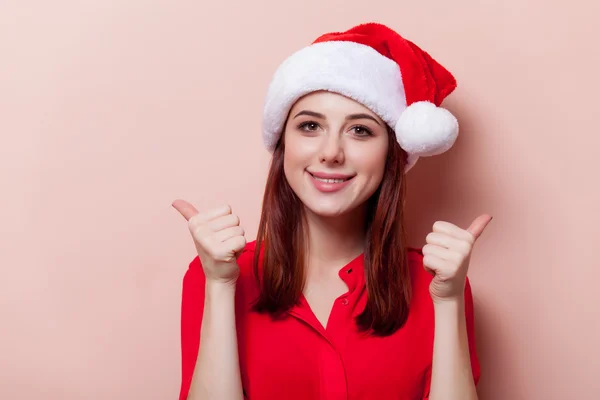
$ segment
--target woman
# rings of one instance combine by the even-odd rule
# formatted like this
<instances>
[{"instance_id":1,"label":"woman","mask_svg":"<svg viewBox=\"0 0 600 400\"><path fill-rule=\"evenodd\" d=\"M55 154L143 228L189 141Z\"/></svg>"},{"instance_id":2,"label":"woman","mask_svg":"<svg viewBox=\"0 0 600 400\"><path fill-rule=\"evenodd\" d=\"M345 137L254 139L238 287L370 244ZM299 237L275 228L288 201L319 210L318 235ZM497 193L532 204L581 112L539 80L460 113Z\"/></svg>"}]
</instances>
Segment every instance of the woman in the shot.
<instances>
[{"instance_id":1,"label":"woman","mask_svg":"<svg viewBox=\"0 0 600 400\"><path fill-rule=\"evenodd\" d=\"M268 91L264 111L263 140L273 155L265 192L260 224L256 241L247 243L238 218L228 205L200 213L190 204L180 199L172 204L186 218L198 252L184 277L182 307L182 381L180 399L378 399L477 399L475 387L480 375L474 339L472 294L466 277L472 246L492 217L481 215L466 231L447 222L436 222L422 250L406 248L403 227L404 175L421 156L437 155L451 148L459 131L455 117L438 105L457 86L451 74L422 50L386 26L372 23L357 26L345 32L326 34L287 59L276 72Z\"/></svg>"}]
</instances>

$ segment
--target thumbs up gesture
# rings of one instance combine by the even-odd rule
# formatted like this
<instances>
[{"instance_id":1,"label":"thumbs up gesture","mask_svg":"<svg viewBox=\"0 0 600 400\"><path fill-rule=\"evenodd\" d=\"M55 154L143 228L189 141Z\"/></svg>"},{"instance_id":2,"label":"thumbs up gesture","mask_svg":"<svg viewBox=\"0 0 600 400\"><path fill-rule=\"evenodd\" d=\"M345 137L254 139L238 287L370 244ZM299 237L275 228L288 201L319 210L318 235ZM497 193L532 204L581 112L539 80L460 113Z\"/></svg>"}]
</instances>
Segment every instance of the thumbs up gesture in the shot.
<instances>
[{"instance_id":1,"label":"thumbs up gesture","mask_svg":"<svg viewBox=\"0 0 600 400\"><path fill-rule=\"evenodd\" d=\"M422 250L424 256L423 261L424 266L434 277L430 285L430 294L434 303L438 303L450 300L461 299L464 293L466 278L473 246L491 220L491 216L484 214L475 219L466 231L448 222L438 221L433 226L433 231L426 236L426 244Z\"/></svg>"},{"instance_id":2,"label":"thumbs up gesture","mask_svg":"<svg viewBox=\"0 0 600 400\"><path fill-rule=\"evenodd\" d=\"M229 206L222 206L200 214L193 205L183 200L177 200L171 205L187 220L189 229L194 241L207 281L211 281L223 283L235 283L239 274L239 268L237 264L237 256L244 248L246 244L245 233L240 224L239 218L234 214Z\"/></svg>"}]
</instances>

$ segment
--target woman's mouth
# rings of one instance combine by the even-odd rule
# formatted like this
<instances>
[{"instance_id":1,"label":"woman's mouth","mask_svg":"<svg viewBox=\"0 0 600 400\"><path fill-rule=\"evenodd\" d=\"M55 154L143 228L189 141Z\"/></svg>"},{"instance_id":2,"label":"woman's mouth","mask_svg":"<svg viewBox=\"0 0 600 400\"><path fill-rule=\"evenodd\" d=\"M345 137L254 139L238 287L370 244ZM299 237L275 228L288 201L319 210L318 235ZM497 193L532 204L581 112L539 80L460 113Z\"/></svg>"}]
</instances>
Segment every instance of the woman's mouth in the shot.
<instances>
[{"instance_id":1,"label":"woman's mouth","mask_svg":"<svg viewBox=\"0 0 600 400\"><path fill-rule=\"evenodd\" d=\"M329 193L336 192L344 188L350 182L354 175L349 175L333 173L317 172L309 172L307 171L310 177L313 184L318 191L325 193Z\"/></svg>"},{"instance_id":2,"label":"woman's mouth","mask_svg":"<svg viewBox=\"0 0 600 400\"><path fill-rule=\"evenodd\" d=\"M317 177L313 175L313 178L316 180L327 183L341 183L351 178L334 179L330 179Z\"/></svg>"}]
</instances>

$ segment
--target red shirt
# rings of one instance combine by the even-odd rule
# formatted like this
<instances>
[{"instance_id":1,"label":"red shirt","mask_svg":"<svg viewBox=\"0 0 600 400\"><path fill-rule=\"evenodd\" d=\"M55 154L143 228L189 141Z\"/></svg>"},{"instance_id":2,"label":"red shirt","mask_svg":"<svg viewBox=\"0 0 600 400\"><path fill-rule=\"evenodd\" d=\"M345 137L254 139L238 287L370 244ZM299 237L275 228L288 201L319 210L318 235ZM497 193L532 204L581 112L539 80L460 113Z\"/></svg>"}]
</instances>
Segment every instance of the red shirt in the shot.
<instances>
[{"instance_id":1,"label":"red shirt","mask_svg":"<svg viewBox=\"0 0 600 400\"><path fill-rule=\"evenodd\" d=\"M367 300L362 255L340 269L339 274L350 290L335 301L326 328L320 324L304 298L282 320L272 321L268 314L261 314L251 311L251 304L259 292L251 269L255 242L250 242L238 260L240 271L236 291L236 317L241 374L244 392L249 400L405 400L428 399L430 385L434 331L434 314L428 286L433 277L423 269L421 250L410 249L409 255L413 293L407 324L392 335L384 338L367 335L358 331L354 319L364 308ZM197 256L190 264L183 281L181 326L182 354L182 377L180 400L186 399L190 386L198 352L204 297L205 277ZM474 338L473 303L470 285L467 280L465 295L465 308L472 368L475 382L479 380L480 370Z\"/></svg>"}]
</instances>

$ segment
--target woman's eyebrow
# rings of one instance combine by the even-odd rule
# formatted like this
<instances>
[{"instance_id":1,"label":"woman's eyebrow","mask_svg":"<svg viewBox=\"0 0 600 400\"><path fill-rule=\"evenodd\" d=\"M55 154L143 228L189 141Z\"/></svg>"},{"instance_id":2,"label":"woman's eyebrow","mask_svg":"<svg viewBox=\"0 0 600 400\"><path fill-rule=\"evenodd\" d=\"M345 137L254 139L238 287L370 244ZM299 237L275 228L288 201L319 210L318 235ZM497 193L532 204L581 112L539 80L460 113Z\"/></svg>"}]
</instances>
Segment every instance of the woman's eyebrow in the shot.
<instances>
[{"instance_id":1,"label":"woman's eyebrow","mask_svg":"<svg viewBox=\"0 0 600 400\"><path fill-rule=\"evenodd\" d=\"M306 115L322 119L326 119L325 115L324 115L320 113L308 110L303 110L299 112L293 117L296 118L302 115Z\"/></svg>"},{"instance_id":2,"label":"woman's eyebrow","mask_svg":"<svg viewBox=\"0 0 600 400\"><path fill-rule=\"evenodd\" d=\"M347 116L346 119L347 120L367 119L369 119L381 126L381 125L375 118L368 114L362 113L358 113L360 114L352 114Z\"/></svg>"},{"instance_id":3,"label":"woman's eyebrow","mask_svg":"<svg viewBox=\"0 0 600 400\"><path fill-rule=\"evenodd\" d=\"M375 118L368 114L363 113L359 113L357 114L351 114L346 117L346 120L369 119L373 121L379 125L381 125ZM326 119L326 116L320 113L308 110L302 110L295 115L294 118L297 118L298 116L305 115L315 117L315 118Z\"/></svg>"}]
</instances>

